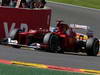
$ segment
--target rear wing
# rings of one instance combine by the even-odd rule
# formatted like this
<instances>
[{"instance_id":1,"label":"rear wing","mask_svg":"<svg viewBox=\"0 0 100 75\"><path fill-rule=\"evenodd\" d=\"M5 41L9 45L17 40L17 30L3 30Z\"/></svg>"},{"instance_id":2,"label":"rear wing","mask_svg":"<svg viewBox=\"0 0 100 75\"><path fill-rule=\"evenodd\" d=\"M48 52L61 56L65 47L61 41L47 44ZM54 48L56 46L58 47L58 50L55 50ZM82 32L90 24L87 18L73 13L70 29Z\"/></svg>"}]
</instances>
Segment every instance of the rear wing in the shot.
<instances>
[{"instance_id":1,"label":"rear wing","mask_svg":"<svg viewBox=\"0 0 100 75\"><path fill-rule=\"evenodd\" d=\"M74 29L83 29L87 30L91 28L90 27L85 25L74 24L70 24L70 27Z\"/></svg>"},{"instance_id":2,"label":"rear wing","mask_svg":"<svg viewBox=\"0 0 100 75\"><path fill-rule=\"evenodd\" d=\"M94 32L91 30L89 26L76 24L70 24L70 27L74 29L81 29L86 30L86 35L90 36L88 37L93 37L94 36Z\"/></svg>"}]
</instances>

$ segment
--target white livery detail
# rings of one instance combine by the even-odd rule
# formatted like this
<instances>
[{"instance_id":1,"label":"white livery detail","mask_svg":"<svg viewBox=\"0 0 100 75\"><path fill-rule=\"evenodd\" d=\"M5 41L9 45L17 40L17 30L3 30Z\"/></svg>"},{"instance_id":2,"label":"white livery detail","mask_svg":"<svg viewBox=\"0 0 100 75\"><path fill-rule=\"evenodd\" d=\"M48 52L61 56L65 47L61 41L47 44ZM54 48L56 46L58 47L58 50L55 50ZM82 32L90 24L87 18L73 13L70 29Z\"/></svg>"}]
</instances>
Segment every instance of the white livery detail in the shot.
<instances>
[{"instance_id":1,"label":"white livery detail","mask_svg":"<svg viewBox=\"0 0 100 75\"><path fill-rule=\"evenodd\" d=\"M86 29L86 30L90 29L90 27L85 25L74 24L70 24L70 27L78 29Z\"/></svg>"}]
</instances>

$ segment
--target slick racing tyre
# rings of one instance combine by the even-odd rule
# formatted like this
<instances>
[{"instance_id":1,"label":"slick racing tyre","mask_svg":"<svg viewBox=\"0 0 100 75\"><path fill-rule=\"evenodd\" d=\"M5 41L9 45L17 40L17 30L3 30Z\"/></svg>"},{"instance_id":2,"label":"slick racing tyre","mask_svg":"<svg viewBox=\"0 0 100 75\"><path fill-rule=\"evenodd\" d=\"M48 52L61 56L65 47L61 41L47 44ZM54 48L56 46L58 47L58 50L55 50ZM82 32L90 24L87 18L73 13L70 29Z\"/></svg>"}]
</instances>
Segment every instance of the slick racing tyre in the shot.
<instances>
[{"instance_id":1,"label":"slick racing tyre","mask_svg":"<svg viewBox=\"0 0 100 75\"><path fill-rule=\"evenodd\" d=\"M18 36L18 32L19 33L23 31L20 29L15 29L11 31L9 35L9 37L13 40L17 40Z\"/></svg>"},{"instance_id":2,"label":"slick racing tyre","mask_svg":"<svg viewBox=\"0 0 100 75\"><path fill-rule=\"evenodd\" d=\"M60 51L61 50L60 45L60 41L58 36L54 34L50 33L46 33L48 34L45 34L43 41L43 43L48 45L48 47L47 51L53 52L57 52L56 53Z\"/></svg>"},{"instance_id":3,"label":"slick racing tyre","mask_svg":"<svg viewBox=\"0 0 100 75\"><path fill-rule=\"evenodd\" d=\"M87 40L86 45L86 52L88 56L97 56L97 55L99 51L99 40L96 38L91 38Z\"/></svg>"}]
</instances>

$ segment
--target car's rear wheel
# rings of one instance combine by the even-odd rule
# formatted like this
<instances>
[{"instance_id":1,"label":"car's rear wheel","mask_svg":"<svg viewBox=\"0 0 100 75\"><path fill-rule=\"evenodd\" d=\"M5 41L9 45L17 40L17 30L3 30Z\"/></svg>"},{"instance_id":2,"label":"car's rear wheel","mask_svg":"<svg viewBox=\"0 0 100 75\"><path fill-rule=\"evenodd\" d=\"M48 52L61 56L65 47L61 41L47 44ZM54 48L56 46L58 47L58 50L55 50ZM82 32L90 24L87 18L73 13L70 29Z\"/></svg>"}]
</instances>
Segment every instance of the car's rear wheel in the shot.
<instances>
[{"instance_id":1,"label":"car's rear wheel","mask_svg":"<svg viewBox=\"0 0 100 75\"><path fill-rule=\"evenodd\" d=\"M86 45L86 52L88 56L97 56L97 55L99 51L99 40L96 38L91 38L87 40Z\"/></svg>"},{"instance_id":2,"label":"car's rear wheel","mask_svg":"<svg viewBox=\"0 0 100 75\"><path fill-rule=\"evenodd\" d=\"M48 33L44 36L43 43L48 45L48 47L47 51L54 52L61 52L60 41L58 36L52 33Z\"/></svg>"}]
</instances>

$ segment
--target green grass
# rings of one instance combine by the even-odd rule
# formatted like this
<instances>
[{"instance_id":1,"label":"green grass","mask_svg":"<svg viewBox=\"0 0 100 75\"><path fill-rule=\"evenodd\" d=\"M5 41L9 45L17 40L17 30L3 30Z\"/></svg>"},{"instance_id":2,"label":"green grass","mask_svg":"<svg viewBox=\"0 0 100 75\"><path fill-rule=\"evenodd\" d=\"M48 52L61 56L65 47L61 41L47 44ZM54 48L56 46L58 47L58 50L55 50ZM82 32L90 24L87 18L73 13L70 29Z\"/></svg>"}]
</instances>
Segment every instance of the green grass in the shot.
<instances>
[{"instance_id":1,"label":"green grass","mask_svg":"<svg viewBox=\"0 0 100 75\"><path fill-rule=\"evenodd\" d=\"M1 64L0 65L0 75L96 75L94 74L86 74L71 72L60 71L45 69L35 68L29 67L17 66L13 65Z\"/></svg>"},{"instance_id":2,"label":"green grass","mask_svg":"<svg viewBox=\"0 0 100 75\"><path fill-rule=\"evenodd\" d=\"M58 2L71 4L76 5L83 6L91 8L95 8L100 9L100 0L47 0L49 1L53 1Z\"/></svg>"}]
</instances>

